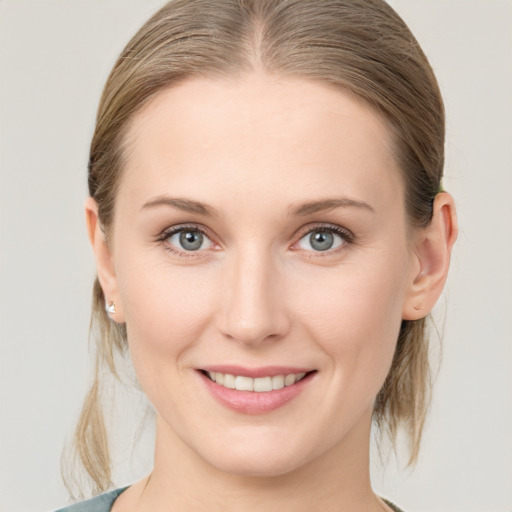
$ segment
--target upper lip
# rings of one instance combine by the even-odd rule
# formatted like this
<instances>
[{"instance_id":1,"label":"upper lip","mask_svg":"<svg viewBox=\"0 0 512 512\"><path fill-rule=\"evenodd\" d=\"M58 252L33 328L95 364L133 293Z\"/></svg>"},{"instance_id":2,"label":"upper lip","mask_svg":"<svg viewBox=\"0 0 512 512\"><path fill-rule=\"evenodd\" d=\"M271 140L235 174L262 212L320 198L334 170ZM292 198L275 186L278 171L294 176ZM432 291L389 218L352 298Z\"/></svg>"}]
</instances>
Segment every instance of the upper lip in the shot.
<instances>
[{"instance_id":1,"label":"upper lip","mask_svg":"<svg viewBox=\"0 0 512 512\"><path fill-rule=\"evenodd\" d=\"M200 369L208 372L217 372L225 374L229 374L239 376L244 376L253 378L264 377L271 377L279 375L284 375L306 373L313 371L315 369L304 367L278 366L270 366L251 368L235 365L208 365L200 368Z\"/></svg>"}]
</instances>

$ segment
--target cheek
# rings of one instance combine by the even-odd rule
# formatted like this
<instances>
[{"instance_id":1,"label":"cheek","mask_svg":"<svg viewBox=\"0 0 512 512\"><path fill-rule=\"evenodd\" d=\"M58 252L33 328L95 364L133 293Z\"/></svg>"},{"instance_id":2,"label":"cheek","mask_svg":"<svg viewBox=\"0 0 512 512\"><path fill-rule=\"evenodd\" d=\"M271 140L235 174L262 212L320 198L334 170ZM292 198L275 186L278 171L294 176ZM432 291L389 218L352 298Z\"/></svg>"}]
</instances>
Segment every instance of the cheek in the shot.
<instances>
[{"instance_id":1,"label":"cheek","mask_svg":"<svg viewBox=\"0 0 512 512\"><path fill-rule=\"evenodd\" d=\"M316 279L316 286L309 288L307 294L302 293L301 305L297 306L303 311L302 317L310 330L309 336L316 341L328 356L342 379L354 378L358 375L365 380L370 375L375 378L375 382L382 383L386 376L392 360L401 323L402 305L404 299L405 279L400 267L390 263L388 265L352 268L348 271L342 270L338 273L333 273L321 280ZM294 296L301 297L298 290Z\"/></svg>"},{"instance_id":2,"label":"cheek","mask_svg":"<svg viewBox=\"0 0 512 512\"><path fill-rule=\"evenodd\" d=\"M130 269L130 274L120 280L123 285L120 290L125 317L130 349L135 366L156 366L180 364L182 355L197 343L200 333L212 316L212 305L215 301L213 286L204 287L204 282L212 282L212 276L204 277L199 269L186 267L174 268L164 263L138 268L137 261L128 262L122 268Z\"/></svg>"},{"instance_id":3,"label":"cheek","mask_svg":"<svg viewBox=\"0 0 512 512\"><path fill-rule=\"evenodd\" d=\"M184 384L189 376L191 357L200 339L204 338L203 333L210 322L214 300L212 287L202 285L203 278L199 275L197 269L173 268L168 265L159 263L152 267L138 268L129 262L126 268L131 270L129 279L124 280L124 286L120 291L125 315L129 349L134 369L141 387L157 411L179 416L184 402L194 402L190 389ZM175 394L173 390L179 389L181 393Z\"/></svg>"}]
</instances>

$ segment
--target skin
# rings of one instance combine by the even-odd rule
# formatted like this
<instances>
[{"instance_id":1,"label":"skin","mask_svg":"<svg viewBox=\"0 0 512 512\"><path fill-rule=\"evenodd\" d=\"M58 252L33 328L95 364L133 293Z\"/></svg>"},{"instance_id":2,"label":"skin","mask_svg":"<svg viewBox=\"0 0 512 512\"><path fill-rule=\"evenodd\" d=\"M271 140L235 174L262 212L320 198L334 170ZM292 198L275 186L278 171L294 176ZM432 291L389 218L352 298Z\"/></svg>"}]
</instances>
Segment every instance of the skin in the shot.
<instances>
[{"instance_id":1,"label":"skin","mask_svg":"<svg viewBox=\"0 0 512 512\"><path fill-rule=\"evenodd\" d=\"M387 124L370 108L348 93L311 81L254 74L240 81L191 79L162 92L136 116L127 136L129 153L119 188L109 246L98 224L96 203L90 198L86 206L89 231L97 262L98 273L106 298L116 304L115 322L126 322L130 352L141 385L157 412L157 434L154 469L150 477L129 488L115 503L114 512L141 510L280 511L333 510L367 511L388 509L372 492L369 477L369 439L373 404L391 365L401 320L424 317L434 305L444 285L456 229L453 201L447 193L436 196L433 221L427 229L412 232L405 215L403 180L392 154L392 142ZM253 416L226 408L209 395L197 370L211 364L236 364L251 368L272 365L304 367L317 371L300 395L275 411ZM200 250L185 252L177 237L161 236L168 228L184 225L203 229L207 236ZM326 224L350 232L350 236L333 235L334 248L319 252L310 244L310 231L326 232ZM162 197L186 199L207 205L217 213L212 216L161 203ZM303 205L334 198L343 202L320 210L296 212Z\"/></svg>"}]
</instances>

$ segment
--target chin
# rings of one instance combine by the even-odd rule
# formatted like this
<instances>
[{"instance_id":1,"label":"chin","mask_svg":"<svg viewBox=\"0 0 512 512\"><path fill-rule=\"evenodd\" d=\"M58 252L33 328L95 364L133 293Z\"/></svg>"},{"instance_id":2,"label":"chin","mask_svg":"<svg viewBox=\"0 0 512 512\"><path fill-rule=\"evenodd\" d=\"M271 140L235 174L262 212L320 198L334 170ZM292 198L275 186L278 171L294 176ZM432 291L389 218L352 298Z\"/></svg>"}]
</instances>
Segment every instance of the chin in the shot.
<instances>
[{"instance_id":1,"label":"chin","mask_svg":"<svg viewBox=\"0 0 512 512\"><path fill-rule=\"evenodd\" d=\"M302 466L298 461L288 459L284 460L277 458L268 459L264 460L260 457L256 459L252 458L235 457L229 458L225 457L220 461L208 461L220 471L229 474L241 477L273 478L285 475L293 472Z\"/></svg>"},{"instance_id":2,"label":"chin","mask_svg":"<svg viewBox=\"0 0 512 512\"><path fill-rule=\"evenodd\" d=\"M262 443L247 440L243 443L238 445L231 444L229 447L223 446L213 452L203 453L204 460L210 465L222 472L243 477L276 477L285 475L295 471L306 464L314 456L309 453L305 453L304 446L294 446L290 444L270 442L266 440Z\"/></svg>"}]
</instances>

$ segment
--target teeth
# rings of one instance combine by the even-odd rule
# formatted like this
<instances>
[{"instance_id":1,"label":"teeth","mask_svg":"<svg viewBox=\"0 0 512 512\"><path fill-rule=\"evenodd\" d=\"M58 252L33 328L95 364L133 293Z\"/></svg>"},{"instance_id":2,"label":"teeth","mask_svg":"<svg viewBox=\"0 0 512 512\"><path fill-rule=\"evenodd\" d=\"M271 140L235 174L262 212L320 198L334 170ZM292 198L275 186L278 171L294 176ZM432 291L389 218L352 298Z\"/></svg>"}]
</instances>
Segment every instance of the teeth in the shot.
<instances>
[{"instance_id":1,"label":"teeth","mask_svg":"<svg viewBox=\"0 0 512 512\"><path fill-rule=\"evenodd\" d=\"M270 377L265 377L261 378L256 378L254 379L254 383L253 390L259 392L263 392L272 391L273 388L272 383L272 378Z\"/></svg>"},{"instance_id":2,"label":"teeth","mask_svg":"<svg viewBox=\"0 0 512 512\"><path fill-rule=\"evenodd\" d=\"M284 383L285 386L290 386L294 384L296 380L296 378L295 374L290 374L285 376Z\"/></svg>"},{"instance_id":3,"label":"teeth","mask_svg":"<svg viewBox=\"0 0 512 512\"><path fill-rule=\"evenodd\" d=\"M280 375L272 377L272 388L275 389L280 389L284 387L285 383L285 379L283 375Z\"/></svg>"},{"instance_id":4,"label":"teeth","mask_svg":"<svg viewBox=\"0 0 512 512\"><path fill-rule=\"evenodd\" d=\"M224 377L224 381L223 383L224 387L230 388L231 389L235 389L235 376L230 374L225 374Z\"/></svg>"},{"instance_id":5,"label":"teeth","mask_svg":"<svg viewBox=\"0 0 512 512\"><path fill-rule=\"evenodd\" d=\"M235 387L237 390L244 391L253 391L254 389L254 379L250 378L251 377L240 376L236 376L235 379Z\"/></svg>"},{"instance_id":6,"label":"teeth","mask_svg":"<svg viewBox=\"0 0 512 512\"><path fill-rule=\"evenodd\" d=\"M218 384L231 389L236 389L242 391L267 392L280 389L286 386L290 386L301 380L307 374L303 373L254 378L243 376L237 376L230 374L223 374L219 372L207 372L210 379Z\"/></svg>"}]
</instances>

